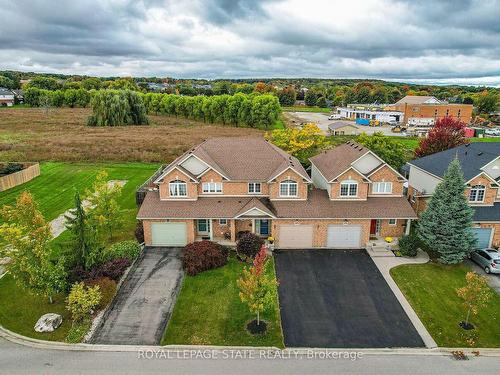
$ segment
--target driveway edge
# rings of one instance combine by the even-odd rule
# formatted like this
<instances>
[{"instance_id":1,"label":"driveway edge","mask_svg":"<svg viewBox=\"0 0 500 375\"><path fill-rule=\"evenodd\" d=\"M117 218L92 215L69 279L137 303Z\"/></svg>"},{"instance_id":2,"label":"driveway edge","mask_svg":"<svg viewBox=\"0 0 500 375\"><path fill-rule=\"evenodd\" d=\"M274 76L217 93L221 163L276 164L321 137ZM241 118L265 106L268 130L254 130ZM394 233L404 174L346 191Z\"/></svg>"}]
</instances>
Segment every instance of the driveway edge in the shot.
<instances>
[{"instance_id":1,"label":"driveway edge","mask_svg":"<svg viewBox=\"0 0 500 375\"><path fill-rule=\"evenodd\" d=\"M337 352L355 352L362 353L363 356L384 355L395 355L450 356L453 351L463 351L466 355L473 356L478 352L480 356L491 357L500 357L500 348L388 348L290 348L282 349L275 347L228 346L173 345L162 346L134 345L102 345L79 343L81 344L71 344L60 342L54 342L35 339L23 336L8 330L0 325L0 337L1 337L13 343L34 348L48 350L83 351L106 352L130 352L149 351L181 352L190 351L233 351L240 350L251 351L257 353L264 351L269 352L280 352L285 353L290 352L296 355L310 355L314 353Z\"/></svg>"}]
</instances>

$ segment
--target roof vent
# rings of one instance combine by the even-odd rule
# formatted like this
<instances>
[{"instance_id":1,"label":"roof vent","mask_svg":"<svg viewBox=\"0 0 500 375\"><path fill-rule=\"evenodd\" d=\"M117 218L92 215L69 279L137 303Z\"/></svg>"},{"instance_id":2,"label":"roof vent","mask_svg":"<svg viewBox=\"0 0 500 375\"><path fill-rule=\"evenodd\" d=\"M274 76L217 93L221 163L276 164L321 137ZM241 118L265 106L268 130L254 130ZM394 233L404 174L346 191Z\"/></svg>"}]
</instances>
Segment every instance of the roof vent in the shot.
<instances>
[{"instance_id":1,"label":"roof vent","mask_svg":"<svg viewBox=\"0 0 500 375\"><path fill-rule=\"evenodd\" d=\"M479 156L483 155L483 152L480 152L476 155Z\"/></svg>"}]
</instances>

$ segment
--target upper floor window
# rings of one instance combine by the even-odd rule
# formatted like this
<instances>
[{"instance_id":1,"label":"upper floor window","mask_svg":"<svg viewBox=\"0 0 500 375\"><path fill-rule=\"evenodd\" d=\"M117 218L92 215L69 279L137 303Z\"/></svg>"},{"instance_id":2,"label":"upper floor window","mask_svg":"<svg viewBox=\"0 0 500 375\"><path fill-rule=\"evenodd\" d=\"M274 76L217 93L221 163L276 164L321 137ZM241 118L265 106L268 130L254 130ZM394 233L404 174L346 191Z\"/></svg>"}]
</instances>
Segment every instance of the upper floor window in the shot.
<instances>
[{"instance_id":1,"label":"upper floor window","mask_svg":"<svg viewBox=\"0 0 500 375\"><path fill-rule=\"evenodd\" d=\"M297 196L298 186L296 181L290 180L285 180L280 183L280 196L285 197L293 197Z\"/></svg>"},{"instance_id":2,"label":"upper floor window","mask_svg":"<svg viewBox=\"0 0 500 375\"><path fill-rule=\"evenodd\" d=\"M340 185L340 196L345 197L355 197L357 196L358 184L356 181L352 180L345 180L347 181L342 181Z\"/></svg>"},{"instance_id":3,"label":"upper floor window","mask_svg":"<svg viewBox=\"0 0 500 375\"><path fill-rule=\"evenodd\" d=\"M222 183L220 182L204 182L202 185L202 189L203 193L221 193L222 191Z\"/></svg>"},{"instance_id":4,"label":"upper floor window","mask_svg":"<svg viewBox=\"0 0 500 375\"><path fill-rule=\"evenodd\" d=\"M474 185L476 186L472 186L470 192L469 197L469 201L472 202L482 202L484 201L485 193L485 186L483 185Z\"/></svg>"},{"instance_id":5,"label":"upper floor window","mask_svg":"<svg viewBox=\"0 0 500 375\"><path fill-rule=\"evenodd\" d=\"M248 193L251 194L260 194L261 192L261 183L259 182L252 182L248 183Z\"/></svg>"},{"instance_id":6,"label":"upper floor window","mask_svg":"<svg viewBox=\"0 0 500 375\"><path fill-rule=\"evenodd\" d=\"M389 194L392 193L392 182L374 182L373 185L373 189L372 187L373 193Z\"/></svg>"},{"instance_id":7,"label":"upper floor window","mask_svg":"<svg viewBox=\"0 0 500 375\"><path fill-rule=\"evenodd\" d=\"M186 182L179 180L174 180L169 183L169 188L170 196L177 197L183 197L187 196L187 186Z\"/></svg>"}]
</instances>

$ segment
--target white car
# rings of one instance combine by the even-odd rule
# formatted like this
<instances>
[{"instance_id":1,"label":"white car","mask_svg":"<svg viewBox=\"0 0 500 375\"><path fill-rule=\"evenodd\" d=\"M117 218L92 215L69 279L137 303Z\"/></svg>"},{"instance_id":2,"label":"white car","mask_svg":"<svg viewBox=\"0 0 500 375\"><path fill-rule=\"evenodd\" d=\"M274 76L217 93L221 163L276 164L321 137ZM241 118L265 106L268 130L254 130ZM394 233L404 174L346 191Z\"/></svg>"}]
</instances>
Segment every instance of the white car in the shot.
<instances>
[{"instance_id":1,"label":"white car","mask_svg":"<svg viewBox=\"0 0 500 375\"><path fill-rule=\"evenodd\" d=\"M487 129L485 130L485 134L491 136L500 136L500 128L494 128L492 129Z\"/></svg>"},{"instance_id":2,"label":"white car","mask_svg":"<svg viewBox=\"0 0 500 375\"><path fill-rule=\"evenodd\" d=\"M335 120L340 119L343 117L339 114L333 114L329 116L328 119L329 120Z\"/></svg>"}]
</instances>

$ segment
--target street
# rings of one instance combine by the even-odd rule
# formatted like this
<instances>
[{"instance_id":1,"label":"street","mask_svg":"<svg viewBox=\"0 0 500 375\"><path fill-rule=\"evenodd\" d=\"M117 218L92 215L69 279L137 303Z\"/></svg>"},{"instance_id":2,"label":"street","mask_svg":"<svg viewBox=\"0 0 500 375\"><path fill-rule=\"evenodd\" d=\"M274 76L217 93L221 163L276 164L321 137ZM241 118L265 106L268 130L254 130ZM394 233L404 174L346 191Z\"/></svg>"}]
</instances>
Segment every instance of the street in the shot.
<instances>
[{"instance_id":1,"label":"street","mask_svg":"<svg viewBox=\"0 0 500 375\"><path fill-rule=\"evenodd\" d=\"M491 374L493 368L497 367L500 361L498 357L476 357L461 361L455 360L448 356L415 354L414 355L370 354L363 355L358 359L321 359L293 358L281 358L273 359L274 355L265 352L254 359L240 359L239 352L226 352L226 357L219 351L217 355L209 351L203 354L207 357L215 356L220 359L190 359L192 353L186 352L147 351L143 352L114 352L70 351L37 349L12 343L0 337L0 373L5 374L143 374L155 373L176 374L267 374L348 374L394 374L409 373L413 375L438 373L442 375L451 374L455 375L468 374ZM239 357L231 359L222 358ZM179 357L188 359L176 359Z\"/></svg>"}]
</instances>

